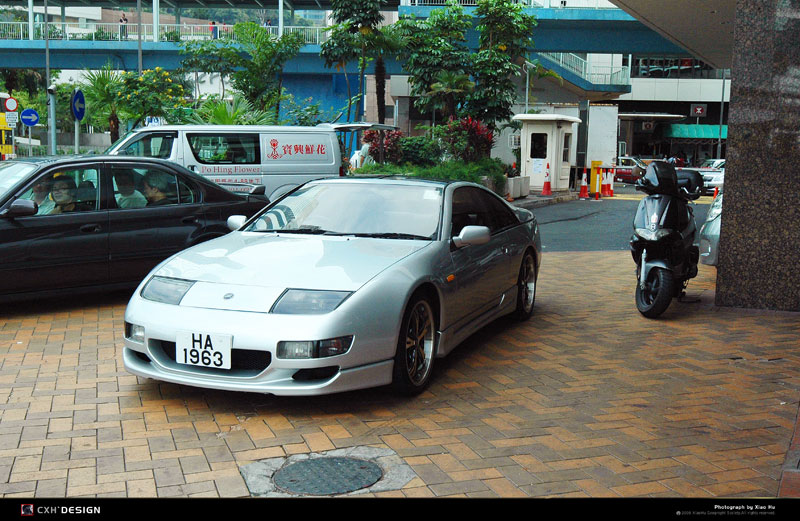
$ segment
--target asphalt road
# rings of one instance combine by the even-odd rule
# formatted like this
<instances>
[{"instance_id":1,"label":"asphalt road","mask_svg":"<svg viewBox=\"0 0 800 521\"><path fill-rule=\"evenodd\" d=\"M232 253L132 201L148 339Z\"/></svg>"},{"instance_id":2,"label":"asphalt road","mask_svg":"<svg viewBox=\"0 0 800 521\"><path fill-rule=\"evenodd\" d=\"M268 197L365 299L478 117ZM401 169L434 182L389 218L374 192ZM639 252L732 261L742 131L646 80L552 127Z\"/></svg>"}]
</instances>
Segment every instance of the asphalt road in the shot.
<instances>
[{"instance_id":1,"label":"asphalt road","mask_svg":"<svg viewBox=\"0 0 800 521\"><path fill-rule=\"evenodd\" d=\"M579 200L537 208L534 212L540 225L544 252L569 251L604 251L627 250L632 233L632 221L642 194L637 192L629 185L622 186L618 182L615 186L615 198L604 198L598 201L592 200ZM693 206L698 232L705 220L711 198L705 197Z\"/></svg>"}]
</instances>

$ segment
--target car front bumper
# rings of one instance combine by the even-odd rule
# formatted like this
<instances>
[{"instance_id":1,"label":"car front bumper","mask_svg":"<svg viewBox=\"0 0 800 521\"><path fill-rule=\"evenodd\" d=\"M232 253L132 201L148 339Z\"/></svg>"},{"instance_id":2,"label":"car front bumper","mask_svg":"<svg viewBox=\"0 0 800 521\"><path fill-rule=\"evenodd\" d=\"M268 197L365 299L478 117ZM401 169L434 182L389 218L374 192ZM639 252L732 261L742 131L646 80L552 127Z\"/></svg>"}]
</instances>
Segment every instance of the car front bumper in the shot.
<instances>
[{"instance_id":1,"label":"car front bumper","mask_svg":"<svg viewBox=\"0 0 800 521\"><path fill-rule=\"evenodd\" d=\"M350 320L338 312L313 316L281 315L175 306L151 302L135 296L128 305L125 316L126 323L144 326L144 342L138 342L126 336L123 360L125 369L136 375L179 384L214 389L286 395L319 395L385 385L391 382L397 329L393 334L381 333L361 319ZM181 364L175 361L177 332L182 330L231 335L233 360L243 360L229 370L207 368ZM345 354L330 357L307 359L279 359L276 355L278 341L324 340L353 334L353 343Z\"/></svg>"}]
</instances>

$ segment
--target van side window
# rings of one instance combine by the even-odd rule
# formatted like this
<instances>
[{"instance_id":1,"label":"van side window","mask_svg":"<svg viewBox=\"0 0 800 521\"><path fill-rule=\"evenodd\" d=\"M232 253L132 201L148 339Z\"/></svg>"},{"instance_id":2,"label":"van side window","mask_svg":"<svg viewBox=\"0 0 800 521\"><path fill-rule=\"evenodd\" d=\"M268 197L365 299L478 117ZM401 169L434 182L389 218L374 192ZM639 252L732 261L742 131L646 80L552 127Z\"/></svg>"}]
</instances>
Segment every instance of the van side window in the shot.
<instances>
[{"instance_id":1,"label":"van side window","mask_svg":"<svg viewBox=\"0 0 800 521\"><path fill-rule=\"evenodd\" d=\"M229 134L215 134L204 133L200 134L186 134L191 149L198 162L206 164L260 164L260 153L259 134L255 133Z\"/></svg>"},{"instance_id":2,"label":"van side window","mask_svg":"<svg viewBox=\"0 0 800 521\"><path fill-rule=\"evenodd\" d=\"M174 134L156 133L147 133L140 138L124 147L119 150L118 154L139 157L148 157L165 159L169 159L172 153L173 145L176 136Z\"/></svg>"}]
</instances>

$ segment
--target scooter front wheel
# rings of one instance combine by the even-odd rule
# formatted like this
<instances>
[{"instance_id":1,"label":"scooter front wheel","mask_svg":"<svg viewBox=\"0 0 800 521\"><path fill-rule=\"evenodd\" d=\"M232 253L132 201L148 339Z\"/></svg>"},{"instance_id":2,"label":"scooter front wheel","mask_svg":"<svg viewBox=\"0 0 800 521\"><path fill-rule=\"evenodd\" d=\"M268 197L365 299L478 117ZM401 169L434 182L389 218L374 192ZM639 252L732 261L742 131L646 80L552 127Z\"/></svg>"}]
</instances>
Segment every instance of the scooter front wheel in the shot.
<instances>
[{"instance_id":1,"label":"scooter front wheel","mask_svg":"<svg viewBox=\"0 0 800 521\"><path fill-rule=\"evenodd\" d=\"M656 318L666 310L670 304L673 297L674 281L673 275L671 271L660 268L652 268L649 273L643 289L638 283L635 294L637 308L642 315L649 318Z\"/></svg>"}]
</instances>

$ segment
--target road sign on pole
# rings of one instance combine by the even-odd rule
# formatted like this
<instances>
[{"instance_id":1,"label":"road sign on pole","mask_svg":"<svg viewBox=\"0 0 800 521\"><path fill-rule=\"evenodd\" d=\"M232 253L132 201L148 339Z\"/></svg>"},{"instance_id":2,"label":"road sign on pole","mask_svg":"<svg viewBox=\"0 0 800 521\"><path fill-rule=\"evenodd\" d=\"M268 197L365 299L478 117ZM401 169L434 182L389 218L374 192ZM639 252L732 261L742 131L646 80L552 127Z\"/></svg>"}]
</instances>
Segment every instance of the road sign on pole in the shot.
<instances>
[{"instance_id":1,"label":"road sign on pole","mask_svg":"<svg viewBox=\"0 0 800 521\"><path fill-rule=\"evenodd\" d=\"M4 103L5 111L8 112L13 112L17 111L18 107L18 102L15 98L11 97L9 97L5 99Z\"/></svg>"},{"instance_id":2,"label":"road sign on pole","mask_svg":"<svg viewBox=\"0 0 800 521\"><path fill-rule=\"evenodd\" d=\"M19 119L19 113L15 112L6 112L5 115L6 120L6 124L9 126L14 126L18 123Z\"/></svg>"},{"instance_id":3,"label":"road sign on pole","mask_svg":"<svg viewBox=\"0 0 800 521\"><path fill-rule=\"evenodd\" d=\"M23 124L30 127L38 124L40 117L37 111L33 108L29 108L22 111L20 118Z\"/></svg>"},{"instance_id":4,"label":"road sign on pole","mask_svg":"<svg viewBox=\"0 0 800 521\"><path fill-rule=\"evenodd\" d=\"M73 94L71 101L72 112L74 116L77 121L81 121L85 117L86 109L86 104L84 95L81 90L76 90Z\"/></svg>"}]
</instances>

